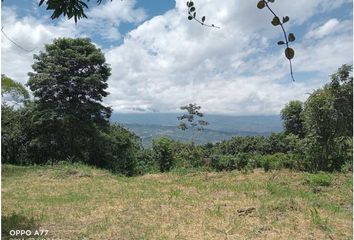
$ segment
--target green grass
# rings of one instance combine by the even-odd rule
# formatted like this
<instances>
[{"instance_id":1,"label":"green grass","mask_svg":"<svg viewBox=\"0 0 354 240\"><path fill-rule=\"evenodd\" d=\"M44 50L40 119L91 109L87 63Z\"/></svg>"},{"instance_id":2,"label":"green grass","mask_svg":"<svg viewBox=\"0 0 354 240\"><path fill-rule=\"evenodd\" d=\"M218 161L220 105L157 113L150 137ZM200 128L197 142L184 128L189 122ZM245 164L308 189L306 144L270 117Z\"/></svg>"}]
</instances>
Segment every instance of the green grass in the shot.
<instances>
[{"instance_id":1,"label":"green grass","mask_svg":"<svg viewBox=\"0 0 354 240\"><path fill-rule=\"evenodd\" d=\"M39 229L47 229L51 237L67 239L241 239L352 239L352 174L308 174L284 170L267 172L258 169L251 173L234 172L220 173L197 171L177 171L161 174L151 174L131 178L114 175L107 171L78 164L70 165L63 164L54 166L37 166L23 167L7 165L2 165L2 232L4 237L12 228ZM241 209L256 208L248 213L239 214Z\"/></svg>"}]
</instances>

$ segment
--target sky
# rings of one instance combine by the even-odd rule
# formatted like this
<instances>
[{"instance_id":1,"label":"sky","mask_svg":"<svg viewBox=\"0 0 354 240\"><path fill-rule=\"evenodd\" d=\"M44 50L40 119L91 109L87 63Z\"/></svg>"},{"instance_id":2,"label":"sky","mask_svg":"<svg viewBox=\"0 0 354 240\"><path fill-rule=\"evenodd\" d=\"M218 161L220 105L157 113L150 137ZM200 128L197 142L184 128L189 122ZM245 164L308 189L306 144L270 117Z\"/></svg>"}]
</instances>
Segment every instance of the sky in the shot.
<instances>
[{"instance_id":1,"label":"sky","mask_svg":"<svg viewBox=\"0 0 354 240\"><path fill-rule=\"evenodd\" d=\"M237 115L277 115L287 102L294 100L304 101L311 92L330 81L329 75L333 73L343 64L353 64L353 6L351 0L289 0L275 1L271 6L279 16L289 16L290 20L285 26L288 32L292 32L298 37L292 46L296 52L293 63L295 82L291 80L288 63L284 55L284 48L276 45L283 37L280 27L271 26L272 15L266 9L260 10L256 7L258 0L194 0L198 15L205 15L208 23L216 24L221 29L207 28L187 19L186 0L122 0L104 1L98 7L92 0L87 11L88 19L80 20L77 24L62 17L56 20L50 20L51 12L46 10L44 6L38 7L37 0L4 0L1 13L1 25L6 35L31 52L22 51L1 34L1 72L15 80L25 84L28 80L28 72L32 72L33 55L43 51L45 45L60 37L89 37L96 46L102 49L112 69L112 74L108 81L110 95L104 100L105 104L111 106L115 112L177 112L180 106L195 103L202 106L203 112L210 113Z\"/></svg>"}]
</instances>

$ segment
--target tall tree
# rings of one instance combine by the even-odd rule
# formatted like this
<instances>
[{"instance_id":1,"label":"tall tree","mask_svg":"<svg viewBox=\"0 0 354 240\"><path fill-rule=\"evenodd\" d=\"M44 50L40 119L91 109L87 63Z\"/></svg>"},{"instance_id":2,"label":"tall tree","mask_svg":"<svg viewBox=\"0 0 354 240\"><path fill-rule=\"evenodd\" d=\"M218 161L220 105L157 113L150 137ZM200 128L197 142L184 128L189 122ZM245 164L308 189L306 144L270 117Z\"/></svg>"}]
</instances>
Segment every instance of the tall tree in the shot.
<instances>
[{"instance_id":1,"label":"tall tree","mask_svg":"<svg viewBox=\"0 0 354 240\"><path fill-rule=\"evenodd\" d=\"M352 137L353 135L353 78L352 74L353 66L344 64L346 65L341 66L335 74L331 75L331 81L328 86L329 90L333 96L333 107L335 111L336 119L336 125L337 131L336 131L338 135Z\"/></svg>"},{"instance_id":2,"label":"tall tree","mask_svg":"<svg viewBox=\"0 0 354 240\"><path fill-rule=\"evenodd\" d=\"M305 104L304 113L308 151L306 155L310 158L310 162L313 168L318 170L340 170L341 165L348 160L352 158L350 151L352 143L352 138L353 128L352 124L353 114L353 94L352 83L353 79L351 73L352 67L344 64L332 77L330 83L312 93Z\"/></svg>"},{"instance_id":3,"label":"tall tree","mask_svg":"<svg viewBox=\"0 0 354 240\"><path fill-rule=\"evenodd\" d=\"M29 73L29 77L28 85L33 92L35 98L36 108L36 126L38 138L43 141L35 141L45 144L45 149L49 158L56 159L63 159L70 157L87 159L86 150L90 149L90 143L95 132L108 126L108 120L112 111L110 107L106 107L102 103L103 98L107 96L106 88L108 87L107 82L111 70L109 66L105 61L103 53L93 45L89 39L67 39L63 38L55 40L52 44L45 45L45 51L34 56L35 63L32 66L34 72Z\"/></svg>"},{"instance_id":4,"label":"tall tree","mask_svg":"<svg viewBox=\"0 0 354 240\"><path fill-rule=\"evenodd\" d=\"M286 134L292 134L296 135L300 137L304 137L304 130L303 109L303 103L300 101L290 101L281 111L281 117L283 121L284 129L284 130Z\"/></svg>"}]
</instances>

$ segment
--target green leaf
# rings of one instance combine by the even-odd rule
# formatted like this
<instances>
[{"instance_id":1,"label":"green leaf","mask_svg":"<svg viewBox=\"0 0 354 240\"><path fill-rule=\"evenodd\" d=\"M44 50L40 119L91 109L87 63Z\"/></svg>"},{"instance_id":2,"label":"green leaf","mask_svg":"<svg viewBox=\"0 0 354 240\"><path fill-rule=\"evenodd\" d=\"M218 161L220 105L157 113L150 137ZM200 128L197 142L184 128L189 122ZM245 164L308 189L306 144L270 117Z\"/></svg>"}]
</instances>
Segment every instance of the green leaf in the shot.
<instances>
[{"instance_id":1,"label":"green leaf","mask_svg":"<svg viewBox=\"0 0 354 240\"><path fill-rule=\"evenodd\" d=\"M280 41L276 44L280 45L284 45L286 43L284 41Z\"/></svg>"},{"instance_id":2,"label":"green leaf","mask_svg":"<svg viewBox=\"0 0 354 240\"><path fill-rule=\"evenodd\" d=\"M194 18L192 16L188 16L188 20L192 20Z\"/></svg>"},{"instance_id":3,"label":"green leaf","mask_svg":"<svg viewBox=\"0 0 354 240\"><path fill-rule=\"evenodd\" d=\"M295 54L295 51L291 48L286 48L285 50L285 54L286 58L290 60L294 58Z\"/></svg>"},{"instance_id":4,"label":"green leaf","mask_svg":"<svg viewBox=\"0 0 354 240\"><path fill-rule=\"evenodd\" d=\"M272 23L272 25L276 26L280 25L280 21L279 17L274 17L271 23Z\"/></svg>"},{"instance_id":5,"label":"green leaf","mask_svg":"<svg viewBox=\"0 0 354 240\"><path fill-rule=\"evenodd\" d=\"M287 16L286 16L284 17L283 18L283 23L285 23L289 21L291 19Z\"/></svg>"},{"instance_id":6,"label":"green leaf","mask_svg":"<svg viewBox=\"0 0 354 240\"><path fill-rule=\"evenodd\" d=\"M40 0L39 5L40 6L43 4L44 0Z\"/></svg>"},{"instance_id":7,"label":"green leaf","mask_svg":"<svg viewBox=\"0 0 354 240\"><path fill-rule=\"evenodd\" d=\"M195 11L195 7L191 7L190 10L190 12L194 12Z\"/></svg>"},{"instance_id":8,"label":"green leaf","mask_svg":"<svg viewBox=\"0 0 354 240\"><path fill-rule=\"evenodd\" d=\"M191 0L188 5L188 7L192 7L194 4Z\"/></svg>"},{"instance_id":9,"label":"green leaf","mask_svg":"<svg viewBox=\"0 0 354 240\"><path fill-rule=\"evenodd\" d=\"M265 7L265 3L264 0L262 0L258 2L257 6L259 9L263 9Z\"/></svg>"},{"instance_id":10,"label":"green leaf","mask_svg":"<svg viewBox=\"0 0 354 240\"><path fill-rule=\"evenodd\" d=\"M205 22L206 17L204 15L202 18L202 22Z\"/></svg>"},{"instance_id":11,"label":"green leaf","mask_svg":"<svg viewBox=\"0 0 354 240\"><path fill-rule=\"evenodd\" d=\"M294 34L292 33L291 32L288 36L289 43L290 42L296 41L294 40L296 39Z\"/></svg>"}]
</instances>

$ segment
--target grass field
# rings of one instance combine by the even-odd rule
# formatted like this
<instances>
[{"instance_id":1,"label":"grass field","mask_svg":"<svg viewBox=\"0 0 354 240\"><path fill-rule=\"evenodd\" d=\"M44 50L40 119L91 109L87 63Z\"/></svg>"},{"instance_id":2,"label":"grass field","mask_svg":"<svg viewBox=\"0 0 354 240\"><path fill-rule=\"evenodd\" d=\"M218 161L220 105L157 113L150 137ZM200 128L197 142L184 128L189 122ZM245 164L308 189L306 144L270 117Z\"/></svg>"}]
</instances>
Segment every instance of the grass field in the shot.
<instances>
[{"instance_id":1,"label":"grass field","mask_svg":"<svg viewBox=\"0 0 354 240\"><path fill-rule=\"evenodd\" d=\"M2 165L2 233L5 240L11 229L45 229L49 231L49 236L58 239L107 239L112 240L149 239L300 239L352 239L352 174L313 174L294 172L284 170L265 173L262 169L247 173L236 172L226 173L201 172L156 174L128 178L114 175L109 172L81 165L70 165L21 167L8 165Z\"/></svg>"}]
</instances>

